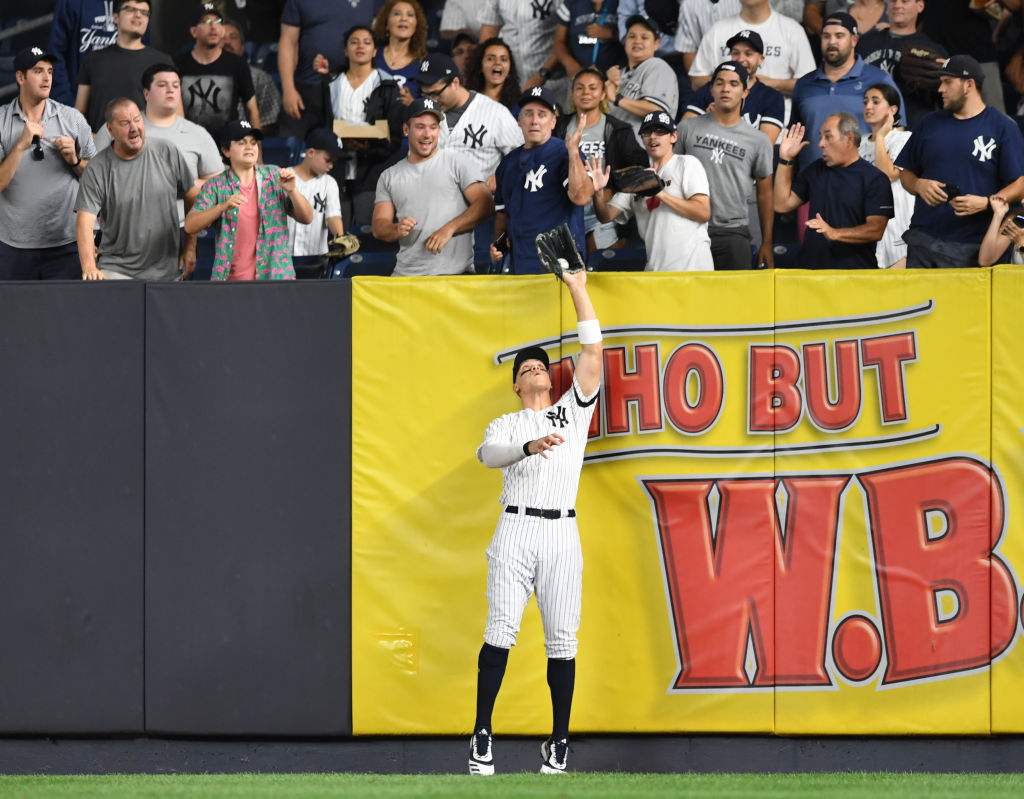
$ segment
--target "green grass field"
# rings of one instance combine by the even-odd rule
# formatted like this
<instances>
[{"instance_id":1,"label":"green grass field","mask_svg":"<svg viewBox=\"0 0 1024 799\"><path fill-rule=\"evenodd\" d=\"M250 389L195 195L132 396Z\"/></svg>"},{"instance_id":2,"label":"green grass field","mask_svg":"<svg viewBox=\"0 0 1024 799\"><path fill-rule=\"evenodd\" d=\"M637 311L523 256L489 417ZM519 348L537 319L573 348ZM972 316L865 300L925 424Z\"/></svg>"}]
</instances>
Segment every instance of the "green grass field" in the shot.
<instances>
[{"instance_id":1,"label":"green grass field","mask_svg":"<svg viewBox=\"0 0 1024 799\"><path fill-rule=\"evenodd\" d=\"M859 773L755 775L643 775L608 773L580 773L558 778L527 773L475 779L468 776L320 774L269 775L126 775L54 777L32 776L0 776L0 797L100 799L183 797L207 799L325 799L425 797L441 799L488 797L495 799L530 799L548 797L555 799L618 799L622 797L749 797L753 799L772 797L840 797L852 799L941 799L945 797L1019 797L1024 795L1024 774L871 774Z\"/></svg>"}]
</instances>

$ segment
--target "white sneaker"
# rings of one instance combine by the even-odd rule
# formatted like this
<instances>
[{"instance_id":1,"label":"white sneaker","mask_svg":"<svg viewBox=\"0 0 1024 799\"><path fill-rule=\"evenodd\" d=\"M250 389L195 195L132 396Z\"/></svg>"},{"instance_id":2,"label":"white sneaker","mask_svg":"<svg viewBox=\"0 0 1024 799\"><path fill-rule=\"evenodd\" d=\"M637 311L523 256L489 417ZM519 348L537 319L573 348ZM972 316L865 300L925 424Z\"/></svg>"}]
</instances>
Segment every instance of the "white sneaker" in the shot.
<instances>
[{"instance_id":1,"label":"white sneaker","mask_svg":"<svg viewBox=\"0 0 1024 799\"><path fill-rule=\"evenodd\" d=\"M482 728L471 736L470 747L470 753L468 763L469 774L481 776L494 775L494 769L492 746L492 737L488 730Z\"/></svg>"},{"instance_id":2,"label":"white sneaker","mask_svg":"<svg viewBox=\"0 0 1024 799\"><path fill-rule=\"evenodd\" d=\"M548 774L565 774L566 770L569 745L568 739L564 738L556 740L550 738L541 745L541 754L543 761L539 773Z\"/></svg>"}]
</instances>

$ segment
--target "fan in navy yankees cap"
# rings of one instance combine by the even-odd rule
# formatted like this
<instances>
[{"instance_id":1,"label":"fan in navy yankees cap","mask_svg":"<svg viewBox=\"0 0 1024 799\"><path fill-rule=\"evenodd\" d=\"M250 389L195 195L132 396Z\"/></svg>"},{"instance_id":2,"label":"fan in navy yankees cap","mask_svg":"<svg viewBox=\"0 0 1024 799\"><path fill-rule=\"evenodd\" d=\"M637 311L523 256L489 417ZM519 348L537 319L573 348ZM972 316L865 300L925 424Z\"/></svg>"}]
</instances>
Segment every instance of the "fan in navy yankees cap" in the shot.
<instances>
[{"instance_id":1,"label":"fan in navy yankees cap","mask_svg":"<svg viewBox=\"0 0 1024 799\"><path fill-rule=\"evenodd\" d=\"M244 120L232 120L223 127L220 132L220 140L221 146L226 146L235 141L239 141L243 139L247 136L253 136L258 142L264 138L262 131L258 128L254 128L250 123Z\"/></svg>"},{"instance_id":2,"label":"fan in navy yankees cap","mask_svg":"<svg viewBox=\"0 0 1024 799\"><path fill-rule=\"evenodd\" d=\"M659 111L655 112L650 112L644 116L639 128L639 132L641 135L649 130L662 129L669 133L675 132L677 128L676 124L670 115L664 111Z\"/></svg>"},{"instance_id":3,"label":"fan in navy yankees cap","mask_svg":"<svg viewBox=\"0 0 1024 799\"><path fill-rule=\"evenodd\" d=\"M963 79L973 79L980 90L985 77L984 72L979 62L969 55L954 55L947 59L940 67L939 74Z\"/></svg>"},{"instance_id":4,"label":"fan in navy yankees cap","mask_svg":"<svg viewBox=\"0 0 1024 799\"><path fill-rule=\"evenodd\" d=\"M719 73L725 71L731 71L738 75L744 86L747 86L749 78L748 72L744 66L738 62L734 61L728 61L720 64L716 67L712 75L711 82L713 83Z\"/></svg>"},{"instance_id":5,"label":"fan in navy yankees cap","mask_svg":"<svg viewBox=\"0 0 1024 799\"><path fill-rule=\"evenodd\" d=\"M835 12L827 16L822 23L822 28L831 25L839 25L847 29L854 35L859 35L856 21L853 16L845 12Z\"/></svg>"},{"instance_id":6,"label":"fan in navy yankees cap","mask_svg":"<svg viewBox=\"0 0 1024 799\"><path fill-rule=\"evenodd\" d=\"M324 128L315 128L310 130L307 134L305 143L308 148L325 151L336 159L342 157L342 147L341 140L331 131Z\"/></svg>"},{"instance_id":7,"label":"fan in navy yankees cap","mask_svg":"<svg viewBox=\"0 0 1024 799\"><path fill-rule=\"evenodd\" d=\"M444 113L436 101L425 97L420 97L411 103L407 110L405 119L408 121L423 114L430 114L436 117L439 122L444 119Z\"/></svg>"},{"instance_id":8,"label":"fan in navy yankees cap","mask_svg":"<svg viewBox=\"0 0 1024 799\"><path fill-rule=\"evenodd\" d=\"M40 61L45 61L52 64L58 61L57 57L49 53L38 47L32 47L21 50L15 57L13 66L15 71L26 72L31 69Z\"/></svg>"},{"instance_id":9,"label":"fan in navy yankees cap","mask_svg":"<svg viewBox=\"0 0 1024 799\"><path fill-rule=\"evenodd\" d=\"M201 23L206 16L212 15L216 17L220 20L221 16L221 12L214 3L207 2L200 4L198 15L196 19L197 24Z\"/></svg>"},{"instance_id":10,"label":"fan in navy yankees cap","mask_svg":"<svg viewBox=\"0 0 1024 799\"><path fill-rule=\"evenodd\" d=\"M549 369L549 357L544 349L536 346L528 346L519 351L516 356L514 363L512 375L512 383L516 382L520 368L526 361L535 359L541 361L544 365L545 369Z\"/></svg>"},{"instance_id":11,"label":"fan in navy yankees cap","mask_svg":"<svg viewBox=\"0 0 1024 799\"><path fill-rule=\"evenodd\" d=\"M527 103L541 103L557 114L558 108L554 95L550 90L543 86L536 86L524 92L520 97L518 101L519 108L522 109Z\"/></svg>"},{"instance_id":12,"label":"fan in navy yankees cap","mask_svg":"<svg viewBox=\"0 0 1024 799\"><path fill-rule=\"evenodd\" d=\"M428 85L444 80L450 82L453 78L460 77L458 68L450 56L442 53L431 53L421 61L420 69L415 78L418 83Z\"/></svg>"},{"instance_id":13,"label":"fan in navy yankees cap","mask_svg":"<svg viewBox=\"0 0 1024 799\"><path fill-rule=\"evenodd\" d=\"M726 43L726 47L730 50L739 42L746 42L757 52L764 55L764 47L762 38L756 31L748 30L743 30L729 38Z\"/></svg>"}]
</instances>

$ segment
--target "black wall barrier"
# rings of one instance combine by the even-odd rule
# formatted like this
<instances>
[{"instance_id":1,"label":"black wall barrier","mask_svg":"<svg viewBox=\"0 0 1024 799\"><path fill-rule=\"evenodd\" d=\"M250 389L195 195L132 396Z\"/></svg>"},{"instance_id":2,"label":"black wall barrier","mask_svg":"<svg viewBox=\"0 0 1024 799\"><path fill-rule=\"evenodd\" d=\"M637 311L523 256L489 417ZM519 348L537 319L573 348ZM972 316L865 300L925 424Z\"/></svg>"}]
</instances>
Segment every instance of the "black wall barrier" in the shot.
<instances>
[{"instance_id":1,"label":"black wall barrier","mask_svg":"<svg viewBox=\"0 0 1024 799\"><path fill-rule=\"evenodd\" d=\"M350 292L347 280L313 285L0 285L0 357L6 389L0 399L6 442L1 459L7 496L0 506L0 623L6 648L0 659L0 733L139 733L197 735L350 735Z\"/></svg>"}]
</instances>

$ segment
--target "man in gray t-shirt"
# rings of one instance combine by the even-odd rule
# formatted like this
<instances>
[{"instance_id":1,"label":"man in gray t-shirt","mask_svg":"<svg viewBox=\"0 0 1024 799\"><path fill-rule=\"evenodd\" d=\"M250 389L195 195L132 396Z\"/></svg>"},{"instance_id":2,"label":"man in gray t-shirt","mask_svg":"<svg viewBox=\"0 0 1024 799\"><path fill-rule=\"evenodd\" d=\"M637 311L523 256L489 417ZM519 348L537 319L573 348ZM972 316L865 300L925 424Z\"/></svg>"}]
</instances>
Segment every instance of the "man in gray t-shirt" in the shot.
<instances>
[{"instance_id":1,"label":"man in gray t-shirt","mask_svg":"<svg viewBox=\"0 0 1024 799\"><path fill-rule=\"evenodd\" d=\"M695 156L705 167L710 188L711 214L708 230L716 270L750 268L751 238L748 221L748 199L755 184L762 240L757 257L757 266L773 266L772 241L774 213L772 188L773 154L770 140L741 117L742 103L748 92L748 74L740 62L728 61L717 66L711 79L712 111L701 116L682 120L675 148L676 152Z\"/></svg>"},{"instance_id":2,"label":"man in gray t-shirt","mask_svg":"<svg viewBox=\"0 0 1024 799\"><path fill-rule=\"evenodd\" d=\"M450 149L437 150L444 112L434 100L422 96L410 105L403 129L410 145L407 157L385 171L378 180L372 224L373 236L385 242L401 242L394 276L459 274L472 271L473 249L471 231L479 222L493 214L493 200L484 182L485 176L475 163Z\"/></svg>"},{"instance_id":3,"label":"man in gray t-shirt","mask_svg":"<svg viewBox=\"0 0 1024 799\"><path fill-rule=\"evenodd\" d=\"M135 102L123 98L110 102L107 111L107 127L114 143L92 160L82 176L75 208L77 213L76 230L83 280L122 278L169 280L187 276L188 266L183 272L179 261L180 241L176 200L183 196L187 211L196 195L195 176L181 152L169 142L156 140L146 143L143 118ZM93 230L98 217L102 234L98 256L93 241Z\"/></svg>"}]
</instances>

